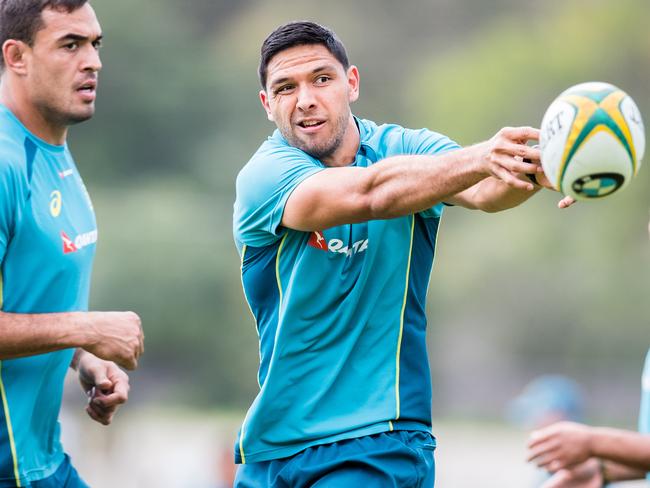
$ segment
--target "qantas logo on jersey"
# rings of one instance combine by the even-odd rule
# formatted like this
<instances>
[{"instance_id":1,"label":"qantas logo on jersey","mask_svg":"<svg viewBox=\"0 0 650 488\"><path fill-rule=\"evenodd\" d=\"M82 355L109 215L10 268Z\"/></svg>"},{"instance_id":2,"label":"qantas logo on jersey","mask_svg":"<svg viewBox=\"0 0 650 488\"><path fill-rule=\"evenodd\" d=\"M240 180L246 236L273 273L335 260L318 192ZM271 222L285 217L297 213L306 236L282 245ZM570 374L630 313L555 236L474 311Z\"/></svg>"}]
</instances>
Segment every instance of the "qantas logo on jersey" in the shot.
<instances>
[{"instance_id":1,"label":"qantas logo on jersey","mask_svg":"<svg viewBox=\"0 0 650 488\"><path fill-rule=\"evenodd\" d=\"M343 254L347 257L358 254L367 250L368 246L368 239L362 239L355 242L351 245L344 245L343 241L339 239L334 239L326 240L322 231L315 231L311 233L308 243L310 246L320 250L329 252Z\"/></svg>"},{"instance_id":2,"label":"qantas logo on jersey","mask_svg":"<svg viewBox=\"0 0 650 488\"><path fill-rule=\"evenodd\" d=\"M327 244L323 235L322 232L316 231L311 233L308 243L311 246L321 250L327 250Z\"/></svg>"},{"instance_id":3,"label":"qantas logo on jersey","mask_svg":"<svg viewBox=\"0 0 650 488\"><path fill-rule=\"evenodd\" d=\"M63 244L63 253L66 254L73 253L78 251L89 245L95 244L97 241L97 229L92 230L92 231L80 234L76 236L74 240L70 239L64 231L60 233Z\"/></svg>"},{"instance_id":4,"label":"qantas logo on jersey","mask_svg":"<svg viewBox=\"0 0 650 488\"><path fill-rule=\"evenodd\" d=\"M71 168L61 171L58 172L60 178L63 179L67 177L67 176L71 176L73 174L73 170Z\"/></svg>"}]
</instances>

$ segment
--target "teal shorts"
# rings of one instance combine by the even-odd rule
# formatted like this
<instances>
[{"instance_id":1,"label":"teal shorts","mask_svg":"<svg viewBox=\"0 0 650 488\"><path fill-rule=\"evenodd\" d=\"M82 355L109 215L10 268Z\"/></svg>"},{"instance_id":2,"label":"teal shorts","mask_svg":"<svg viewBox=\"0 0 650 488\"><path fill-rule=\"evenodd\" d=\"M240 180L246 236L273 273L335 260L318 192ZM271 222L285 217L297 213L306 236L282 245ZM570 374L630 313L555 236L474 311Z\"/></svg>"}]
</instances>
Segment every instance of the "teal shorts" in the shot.
<instances>
[{"instance_id":1,"label":"teal shorts","mask_svg":"<svg viewBox=\"0 0 650 488\"><path fill-rule=\"evenodd\" d=\"M434 487L435 473L434 452L436 444L434 437L427 432L415 431L392 431L308 448L292 457L274 460L241 465L238 469L234 488L428 488Z\"/></svg>"},{"instance_id":2,"label":"teal shorts","mask_svg":"<svg viewBox=\"0 0 650 488\"><path fill-rule=\"evenodd\" d=\"M79 476L76 470L71 464L69 456L67 454L64 460L55 473L47 478L33 482L25 488L89 488L89 485L84 482Z\"/></svg>"}]
</instances>

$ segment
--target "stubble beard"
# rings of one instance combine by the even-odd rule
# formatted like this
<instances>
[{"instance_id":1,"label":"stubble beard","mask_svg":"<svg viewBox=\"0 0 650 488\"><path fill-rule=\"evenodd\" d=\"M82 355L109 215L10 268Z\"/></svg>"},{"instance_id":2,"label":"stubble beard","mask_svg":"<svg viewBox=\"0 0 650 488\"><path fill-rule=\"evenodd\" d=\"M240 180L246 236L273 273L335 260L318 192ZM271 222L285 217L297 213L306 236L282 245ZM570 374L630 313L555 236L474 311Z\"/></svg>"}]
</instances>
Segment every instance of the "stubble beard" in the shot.
<instances>
[{"instance_id":1,"label":"stubble beard","mask_svg":"<svg viewBox=\"0 0 650 488\"><path fill-rule=\"evenodd\" d=\"M343 141L348 123L349 113L337 117L332 137L324 141L311 143L305 141L295 134L291 127L288 129L281 129L282 134L291 146L298 148L316 159L321 160L328 158L333 155L340 146Z\"/></svg>"},{"instance_id":2,"label":"stubble beard","mask_svg":"<svg viewBox=\"0 0 650 488\"><path fill-rule=\"evenodd\" d=\"M74 125L87 121L93 117L95 110L94 104L82 111L63 110L55 107L44 107L43 112L49 120L63 127L66 127Z\"/></svg>"},{"instance_id":3,"label":"stubble beard","mask_svg":"<svg viewBox=\"0 0 650 488\"><path fill-rule=\"evenodd\" d=\"M41 98L34 100L34 104L45 120L53 126L64 128L89 120L94 114L95 110L95 106L94 102L87 104L83 104L75 110L72 106L66 106L67 104L61 102L61 99L57 99L51 96L45 96Z\"/></svg>"}]
</instances>

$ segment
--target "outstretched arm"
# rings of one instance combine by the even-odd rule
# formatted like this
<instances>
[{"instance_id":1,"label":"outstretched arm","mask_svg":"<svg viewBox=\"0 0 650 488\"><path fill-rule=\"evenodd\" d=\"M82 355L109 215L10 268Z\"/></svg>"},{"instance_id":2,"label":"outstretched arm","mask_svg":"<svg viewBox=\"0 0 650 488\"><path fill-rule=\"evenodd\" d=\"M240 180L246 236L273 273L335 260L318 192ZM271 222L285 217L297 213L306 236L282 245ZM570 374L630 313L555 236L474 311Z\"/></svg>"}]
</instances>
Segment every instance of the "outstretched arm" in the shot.
<instances>
[{"instance_id":1,"label":"outstretched arm","mask_svg":"<svg viewBox=\"0 0 650 488\"><path fill-rule=\"evenodd\" d=\"M553 472L579 464L591 457L596 457L622 464L643 471L650 471L650 435L640 434L636 432L618 429L599 427L591 427L581 424L570 422L561 422L531 433L529 444L529 453L528 460Z\"/></svg>"},{"instance_id":2,"label":"outstretched arm","mask_svg":"<svg viewBox=\"0 0 650 488\"><path fill-rule=\"evenodd\" d=\"M522 201L534 192L534 184L517 176L526 173L542 173L539 164L523 162L523 158L539 161L539 151L526 145L525 141L539 139L539 130L528 127L503 129L489 141L436 156L418 155L407 155L388 158L367 168L347 167L328 168L305 179L292 193L285 206L282 221L284 227L304 231L320 230L341 224L398 217L427 209L442 201L453 202L455 196L489 177L496 180ZM467 206L481 208L467 200Z\"/></svg>"},{"instance_id":3,"label":"outstretched arm","mask_svg":"<svg viewBox=\"0 0 650 488\"><path fill-rule=\"evenodd\" d=\"M562 469L553 474L540 488L601 488L605 485L610 482L624 481L642 479L647 475L644 471L621 464L594 458L591 458L586 461L569 468Z\"/></svg>"}]
</instances>

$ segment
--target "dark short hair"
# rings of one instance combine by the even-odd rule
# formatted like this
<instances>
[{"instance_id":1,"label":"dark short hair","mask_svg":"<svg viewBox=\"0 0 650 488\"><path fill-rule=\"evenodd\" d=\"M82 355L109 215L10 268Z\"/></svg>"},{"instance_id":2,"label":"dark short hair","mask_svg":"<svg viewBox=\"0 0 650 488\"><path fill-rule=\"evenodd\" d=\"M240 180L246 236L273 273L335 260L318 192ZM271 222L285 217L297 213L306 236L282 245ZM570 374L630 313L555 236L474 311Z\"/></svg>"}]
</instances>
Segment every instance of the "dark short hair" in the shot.
<instances>
[{"instance_id":1,"label":"dark short hair","mask_svg":"<svg viewBox=\"0 0 650 488\"><path fill-rule=\"evenodd\" d=\"M258 72L261 85L264 90L266 88L267 74L267 67L272 58L281 51L297 46L304 45L312 45L316 44L323 45L343 66L347 70L349 63L345 47L333 31L323 26L313 22L305 21L293 21L279 27L270 34L263 43L261 49L261 57Z\"/></svg>"},{"instance_id":2,"label":"dark short hair","mask_svg":"<svg viewBox=\"0 0 650 488\"><path fill-rule=\"evenodd\" d=\"M13 39L25 42L31 46L38 31L43 28L42 11L48 8L69 12L73 12L87 3L88 0L0 0L0 46L4 45L5 41ZM4 57L0 55L0 69L4 69Z\"/></svg>"}]
</instances>

